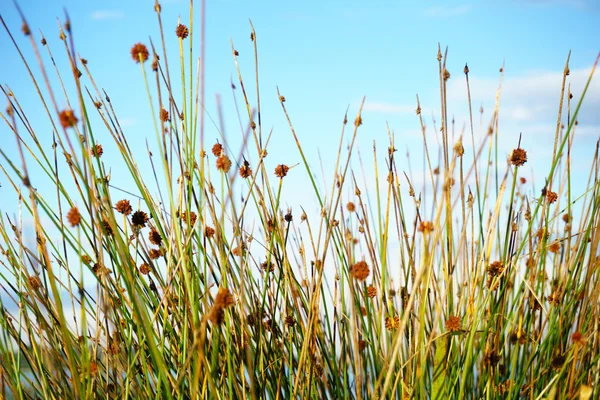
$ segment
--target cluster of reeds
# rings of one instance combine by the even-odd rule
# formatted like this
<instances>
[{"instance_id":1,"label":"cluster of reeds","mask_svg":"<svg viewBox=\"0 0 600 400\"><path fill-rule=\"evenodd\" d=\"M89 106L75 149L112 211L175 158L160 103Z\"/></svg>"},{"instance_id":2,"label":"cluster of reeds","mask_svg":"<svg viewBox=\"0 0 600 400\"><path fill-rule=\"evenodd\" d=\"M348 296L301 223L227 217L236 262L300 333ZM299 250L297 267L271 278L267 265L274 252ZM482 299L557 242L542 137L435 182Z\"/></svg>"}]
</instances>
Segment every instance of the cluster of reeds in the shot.
<instances>
[{"instance_id":1,"label":"cluster of reeds","mask_svg":"<svg viewBox=\"0 0 600 400\"><path fill-rule=\"evenodd\" d=\"M475 132L472 121L464 136L453 138L447 116L445 55L438 51L440 93L442 100L438 167L429 148L420 103L416 106L426 158L424 189L417 186L397 163L392 133L383 156L373 151L374 185L367 189L357 176L355 146L362 123L362 104L355 117L343 116L340 144L328 188L318 185L302 140L296 133L283 95L276 93L298 150L283 164L267 152L270 135L263 131L259 91L257 35L250 27L257 76L248 84L242 79L235 47L232 52L245 111L242 146L232 150L225 135L217 141L205 141L203 66L195 77L191 58L193 29L182 24L163 30L160 4L155 4L163 47L139 43L131 48L132 62L139 63L155 129L154 153L135 149L107 94L100 90L85 60L75 54L70 20L60 26L59 43L72 69L52 70L47 64L54 59L49 38L34 36L23 15L22 32L35 53L42 78L35 77L30 60L22 59L42 102L53 137L51 148L40 143L37 127L8 85L1 86L8 107L0 113L5 129L16 137L18 154L0 147L3 191L12 188L19 205L0 218L0 326L0 397L5 398L160 398L164 399L229 398L357 398L458 398L598 398L600 343L598 335L600 282L598 150L591 155L587 191L571 194L570 152L586 87L576 104L564 93L569 71L565 68L553 153L543 190L531 196L519 170L528 161L527 150L517 143L506 161L498 151L498 104L483 132ZM286 209L293 200L282 198L282 189L302 176L321 213ZM173 33L179 38L179 65L168 64L164 36ZM133 185L126 190L111 183L110 168L119 161ZM20 52L23 39L2 19L7 36ZM123 160L103 159L104 149L115 148ZM63 90L65 80L73 80L75 91ZM32 224L36 240L29 240L26 224Z\"/></svg>"}]
</instances>

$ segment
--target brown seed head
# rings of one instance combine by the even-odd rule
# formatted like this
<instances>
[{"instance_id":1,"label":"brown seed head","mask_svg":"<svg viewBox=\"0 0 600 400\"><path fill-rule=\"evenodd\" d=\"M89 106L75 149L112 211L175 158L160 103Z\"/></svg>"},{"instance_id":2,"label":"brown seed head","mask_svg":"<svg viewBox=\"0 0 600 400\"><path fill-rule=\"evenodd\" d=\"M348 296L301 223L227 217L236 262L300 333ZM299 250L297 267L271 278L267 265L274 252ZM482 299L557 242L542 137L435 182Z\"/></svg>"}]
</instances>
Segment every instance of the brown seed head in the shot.
<instances>
[{"instance_id":1,"label":"brown seed head","mask_svg":"<svg viewBox=\"0 0 600 400\"><path fill-rule=\"evenodd\" d=\"M154 260L160 258L163 254L162 250L160 249L150 249L149 252L149 257Z\"/></svg>"},{"instance_id":2,"label":"brown seed head","mask_svg":"<svg viewBox=\"0 0 600 400\"><path fill-rule=\"evenodd\" d=\"M550 204L554 203L558 198L558 194L555 192L551 191L547 191L546 196L547 199Z\"/></svg>"},{"instance_id":3,"label":"brown seed head","mask_svg":"<svg viewBox=\"0 0 600 400\"><path fill-rule=\"evenodd\" d=\"M434 228L434 226L432 222L430 221L421 221L417 230L419 231L417 232L429 233L433 232Z\"/></svg>"},{"instance_id":4,"label":"brown seed head","mask_svg":"<svg viewBox=\"0 0 600 400\"><path fill-rule=\"evenodd\" d=\"M549 245L548 250L550 252L555 254L559 252L561 247L560 244L560 242L556 241L555 241Z\"/></svg>"},{"instance_id":5,"label":"brown seed head","mask_svg":"<svg viewBox=\"0 0 600 400\"><path fill-rule=\"evenodd\" d=\"M488 274L490 277L494 277L499 275L503 272L504 268L504 267L501 261L494 261L489 265L487 270Z\"/></svg>"},{"instance_id":6,"label":"brown seed head","mask_svg":"<svg viewBox=\"0 0 600 400\"><path fill-rule=\"evenodd\" d=\"M251 169L248 161L244 161L243 165L240 167L239 172L240 176L245 179L251 176L252 175L252 171Z\"/></svg>"},{"instance_id":7,"label":"brown seed head","mask_svg":"<svg viewBox=\"0 0 600 400\"><path fill-rule=\"evenodd\" d=\"M527 181L527 179L523 177L520 178L520 183L523 184L525 184Z\"/></svg>"},{"instance_id":8,"label":"brown seed head","mask_svg":"<svg viewBox=\"0 0 600 400\"><path fill-rule=\"evenodd\" d=\"M179 23L176 29L176 34L179 38L183 39L187 38L189 34L189 30L188 29L185 25Z\"/></svg>"},{"instance_id":9,"label":"brown seed head","mask_svg":"<svg viewBox=\"0 0 600 400\"><path fill-rule=\"evenodd\" d=\"M153 227L150 231L148 236L151 243L155 245L160 246L162 242L162 238L160 234L157 229Z\"/></svg>"},{"instance_id":10,"label":"brown seed head","mask_svg":"<svg viewBox=\"0 0 600 400\"><path fill-rule=\"evenodd\" d=\"M129 200L122 199L124 200L119 200L115 205L115 209L120 213L126 215L127 215L131 214L132 210L131 204L130 204Z\"/></svg>"},{"instance_id":11,"label":"brown seed head","mask_svg":"<svg viewBox=\"0 0 600 400\"><path fill-rule=\"evenodd\" d=\"M227 173L231 167L232 163L229 158L225 155L222 155L216 159L216 165L217 169L221 170L225 173Z\"/></svg>"},{"instance_id":12,"label":"brown seed head","mask_svg":"<svg viewBox=\"0 0 600 400\"><path fill-rule=\"evenodd\" d=\"M23 21L21 29L24 35L29 36L31 33L30 29L26 22L24 21Z\"/></svg>"},{"instance_id":13,"label":"brown seed head","mask_svg":"<svg viewBox=\"0 0 600 400\"><path fill-rule=\"evenodd\" d=\"M280 178L282 178L286 176L289 170L289 168L287 165L281 164L275 168L275 175Z\"/></svg>"},{"instance_id":14,"label":"brown seed head","mask_svg":"<svg viewBox=\"0 0 600 400\"><path fill-rule=\"evenodd\" d=\"M461 321L460 317L454 315L449 317L445 324L446 330L449 332L456 332L460 330L461 328Z\"/></svg>"},{"instance_id":15,"label":"brown seed head","mask_svg":"<svg viewBox=\"0 0 600 400\"><path fill-rule=\"evenodd\" d=\"M350 270L351 275L357 280L362 281L364 281L369 275L370 271L368 266L366 262L364 261L359 261L352 266Z\"/></svg>"},{"instance_id":16,"label":"brown seed head","mask_svg":"<svg viewBox=\"0 0 600 400\"><path fill-rule=\"evenodd\" d=\"M144 263L139 266L139 270L141 274L146 275L151 271L151 267L146 263Z\"/></svg>"},{"instance_id":17,"label":"brown seed head","mask_svg":"<svg viewBox=\"0 0 600 400\"><path fill-rule=\"evenodd\" d=\"M211 238L213 237L215 233L215 229L209 226L206 226L205 229L204 233L207 238Z\"/></svg>"},{"instance_id":18,"label":"brown seed head","mask_svg":"<svg viewBox=\"0 0 600 400\"><path fill-rule=\"evenodd\" d=\"M97 158L101 157L103 153L103 148L101 144L97 144L92 147L91 152L92 156L93 156Z\"/></svg>"},{"instance_id":19,"label":"brown seed head","mask_svg":"<svg viewBox=\"0 0 600 400\"><path fill-rule=\"evenodd\" d=\"M361 115L358 115L355 120L355 126L357 127L361 125L362 125L362 119Z\"/></svg>"},{"instance_id":20,"label":"brown seed head","mask_svg":"<svg viewBox=\"0 0 600 400\"><path fill-rule=\"evenodd\" d=\"M169 113L166 109L162 108L159 115L162 122L167 122L171 119L169 117Z\"/></svg>"},{"instance_id":21,"label":"brown seed head","mask_svg":"<svg viewBox=\"0 0 600 400\"><path fill-rule=\"evenodd\" d=\"M223 147L220 143L216 142L212 147L212 152L215 157L219 157L222 155L223 151Z\"/></svg>"},{"instance_id":22,"label":"brown seed head","mask_svg":"<svg viewBox=\"0 0 600 400\"><path fill-rule=\"evenodd\" d=\"M388 331L396 330L399 326L400 325L400 321L399 316L395 315L397 316L391 317L387 317L385 321L385 326Z\"/></svg>"},{"instance_id":23,"label":"brown seed head","mask_svg":"<svg viewBox=\"0 0 600 400\"><path fill-rule=\"evenodd\" d=\"M42 287L42 283L40 278L36 275L35 275L28 277L28 281L30 285L33 290L38 290Z\"/></svg>"},{"instance_id":24,"label":"brown seed head","mask_svg":"<svg viewBox=\"0 0 600 400\"><path fill-rule=\"evenodd\" d=\"M353 202L348 202L346 206L347 210L350 212L354 212L356 210L356 206L355 205Z\"/></svg>"},{"instance_id":25,"label":"brown seed head","mask_svg":"<svg viewBox=\"0 0 600 400\"><path fill-rule=\"evenodd\" d=\"M69 211L66 216L66 218L69 223L72 227L75 227L79 225L81 221L81 215L77 207L72 207Z\"/></svg>"},{"instance_id":26,"label":"brown seed head","mask_svg":"<svg viewBox=\"0 0 600 400\"><path fill-rule=\"evenodd\" d=\"M63 111L59 113L59 119L61 126L65 129L72 127L74 127L78 121L78 120L75 116L73 111L71 110L63 110Z\"/></svg>"},{"instance_id":27,"label":"brown seed head","mask_svg":"<svg viewBox=\"0 0 600 400\"><path fill-rule=\"evenodd\" d=\"M194 225L197 219L197 216L195 212L191 211L189 214L189 225L192 226ZM181 220L187 223L188 218L188 214L187 212L183 212L181 215Z\"/></svg>"},{"instance_id":28,"label":"brown seed head","mask_svg":"<svg viewBox=\"0 0 600 400\"><path fill-rule=\"evenodd\" d=\"M373 298L377 295L377 291L375 287L376 286L371 285L367 287L367 295L369 298Z\"/></svg>"},{"instance_id":29,"label":"brown seed head","mask_svg":"<svg viewBox=\"0 0 600 400\"><path fill-rule=\"evenodd\" d=\"M219 289L212 307L209 313L208 317L210 321L214 324L221 324L224 319L224 309L231 305L233 305L235 302L234 298L227 288L220 287Z\"/></svg>"},{"instance_id":30,"label":"brown seed head","mask_svg":"<svg viewBox=\"0 0 600 400\"><path fill-rule=\"evenodd\" d=\"M581 332L577 331L571 336L573 343L581 346L585 345L587 341L583 334Z\"/></svg>"},{"instance_id":31,"label":"brown seed head","mask_svg":"<svg viewBox=\"0 0 600 400\"><path fill-rule=\"evenodd\" d=\"M134 212L131 218L131 220L132 224L138 227L145 227L147 222L149 218L147 214L144 212L139 210L135 212Z\"/></svg>"},{"instance_id":32,"label":"brown seed head","mask_svg":"<svg viewBox=\"0 0 600 400\"><path fill-rule=\"evenodd\" d=\"M145 62L147 61L149 57L149 53L147 48L144 44L140 43L136 43L131 49L131 55L133 59L136 63Z\"/></svg>"},{"instance_id":33,"label":"brown seed head","mask_svg":"<svg viewBox=\"0 0 600 400\"><path fill-rule=\"evenodd\" d=\"M511 154L510 159L511 164L512 164L518 167L524 165L527 161L527 154L525 150L521 148L515 148Z\"/></svg>"}]
</instances>

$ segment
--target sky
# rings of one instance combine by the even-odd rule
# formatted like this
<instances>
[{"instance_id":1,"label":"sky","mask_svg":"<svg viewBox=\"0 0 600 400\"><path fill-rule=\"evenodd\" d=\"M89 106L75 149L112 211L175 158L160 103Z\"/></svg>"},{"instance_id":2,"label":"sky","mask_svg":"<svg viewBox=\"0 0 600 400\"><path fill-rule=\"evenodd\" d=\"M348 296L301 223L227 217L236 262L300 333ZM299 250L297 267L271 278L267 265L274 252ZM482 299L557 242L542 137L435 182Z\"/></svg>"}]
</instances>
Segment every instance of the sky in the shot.
<instances>
[{"instance_id":1,"label":"sky","mask_svg":"<svg viewBox=\"0 0 600 400\"><path fill-rule=\"evenodd\" d=\"M237 111L244 115L241 92L237 89L238 110L233 100L231 82L238 83L231 50L232 43L240 55L238 60L254 105L254 65L249 20L257 31L263 130L273 130L268 162L294 164L301 162L277 97L277 87L286 98L286 106L302 144L309 147L309 163L318 170L321 162L329 166L337 149L344 114L347 108L352 122L362 99L366 99L357 147L368 161L375 140L380 148L379 153L385 155L388 144L387 126L394 132L396 149L418 155L411 160L418 168L422 141L419 121L415 111L418 94L431 144L440 139L432 127L441 123L437 54L439 44L443 52L448 48L447 68L451 75L448 85L448 115L455 120L455 139L464 131L468 136L468 106L463 66L468 63L476 132L485 129L490 120L503 65L504 77L500 101L499 139L500 157L504 157L516 146L521 133L521 146L529 151L530 162L523 171L541 181L550 164L563 69L570 50L570 85L576 102L600 48L600 3L596 0L530 0L493 2L311 1L296 2L223 0L206 2L206 148L221 138L217 125L216 94L221 97L226 135L233 144L242 136ZM154 132L140 66L132 61L129 50L134 43L161 43L153 0L127 1L23 0L19 3L37 40L45 36L60 71L68 71L64 47L58 38L58 21L65 22L65 10L69 13L77 52L85 58L97 84L108 93L128 137L154 145ZM0 84L6 85L16 94L41 138L49 143L52 134L30 78L4 28L0 33ZM580 114L574 147L573 170L587 172L600 131L600 78L595 78L592 83ZM182 0L164 0L161 5L171 69L176 72L179 46L174 32L178 22L190 25L189 3ZM12 1L1 0L0 13L38 78L41 74L27 40L20 31L21 21ZM14 137L5 124L0 124L0 147L15 155ZM114 159L114 169L118 171L118 155L107 144L103 161ZM289 198L305 194L302 185L286 188ZM199 30L195 31L194 67L199 54ZM13 190L2 176L1 197ZM193 17L197 28L200 21L200 6L196 2ZM68 104L58 90L59 106ZM408 169L408 161L402 159L400 167ZM59 88L56 78L51 77L55 88ZM485 111L480 121L479 108ZM43 59L50 66L47 53Z\"/></svg>"},{"instance_id":2,"label":"sky","mask_svg":"<svg viewBox=\"0 0 600 400\"><path fill-rule=\"evenodd\" d=\"M234 102L230 83L238 83L231 50L232 42L240 54L238 60L254 104L254 63L249 20L257 30L263 131L273 130L268 159L272 167L281 163L292 165L301 162L277 96L277 87L285 97L290 117L321 185L320 162L324 163L327 189L332 175L328 170L338 146L345 111L352 122L362 99L366 99L357 143L362 159L370 163L373 143L377 142L380 168L388 148L388 126L395 134L395 147L400 150L400 169L410 167L403 154L410 151L415 185L423 181L418 159L422 144L420 125L415 111L418 94L430 144L439 140L439 134L432 129L434 118L439 129L440 104L437 51L448 49L447 68L451 75L448 85L448 115L455 119L455 137L468 130L468 107L463 67L468 63L476 132L485 131L495 104L500 77L499 68L505 66L500 103L499 138L500 158L507 156L522 133L521 146L528 151L529 161L521 171L529 179L537 179L539 191L550 163L563 70L570 50L570 86L577 102L600 48L600 0L534 0L418 2L414 1L261 1L219 0L206 2L206 148L222 137L213 121L218 121L216 94L221 98L227 138L238 144L241 134L237 113L244 115L241 92L237 89L238 110ZM153 126L140 67L131 60L130 49L134 43L161 43L153 0L138 1L22 0L18 2L37 41L44 34L60 71L68 75L65 51L58 37L58 21L65 22L64 9L69 13L77 52L85 58L97 84L108 93L128 138L139 143L142 158L145 153L145 139L155 148ZM49 147L52 133L30 78L6 31L0 26L0 83L14 91L44 145ZM594 78L580 113L573 150L573 169L583 185L600 133L600 77ZM189 3L182 0L162 0L162 15L171 67L175 72L179 53L175 31L178 21L190 26ZM0 13L38 78L41 74L26 38L20 33L21 21L12 1L0 0ZM112 168L114 185L129 187L119 169L118 155L106 134L103 161ZM14 191L4 176L0 175L0 212L15 214ZM307 200L306 185L286 185L282 203L296 208ZM12 156L16 154L14 135L0 120L0 147ZM53 74L59 107L68 104ZM45 177L32 175L33 186L43 189ZM199 30L195 33L194 66L199 55ZM200 6L195 3L194 24L200 24ZM372 178L367 171L364 186L373 190ZM6 100L0 98L0 111L5 112ZM290 174L302 175L302 167L291 170ZM102 126L97 127L97 136L102 143ZM485 111L480 124L479 107ZM72 83L66 82L67 91L73 89ZM51 66L46 52L43 61Z\"/></svg>"}]
</instances>

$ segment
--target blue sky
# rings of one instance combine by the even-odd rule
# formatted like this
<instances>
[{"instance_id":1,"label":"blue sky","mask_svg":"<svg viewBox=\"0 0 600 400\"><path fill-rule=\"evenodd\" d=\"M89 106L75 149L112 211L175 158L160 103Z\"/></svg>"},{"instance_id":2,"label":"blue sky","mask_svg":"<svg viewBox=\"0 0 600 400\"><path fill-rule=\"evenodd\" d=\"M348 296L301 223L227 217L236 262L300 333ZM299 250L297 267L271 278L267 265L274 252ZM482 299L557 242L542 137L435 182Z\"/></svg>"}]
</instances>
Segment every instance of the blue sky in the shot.
<instances>
[{"instance_id":1,"label":"blue sky","mask_svg":"<svg viewBox=\"0 0 600 400\"><path fill-rule=\"evenodd\" d=\"M463 66L468 62L474 110L484 107L484 125L488 123L494 105L500 66L505 62L505 78L501 101L501 150L506 154L515 146L519 133L523 133L522 146L530 151L530 167L547 170L556 121L562 71L570 49L571 86L576 101L599 49L600 25L600 6L593 0L533 0L492 2L366 2L350 1L256 2L231 0L207 2L207 45L206 49L207 113L216 120L215 94L221 94L228 138L241 137L229 81L237 81L229 40L234 40L243 74L251 90L253 77L252 45L249 39L249 18L253 21L258 37L264 130L273 129L270 163L300 163L276 95L277 85L287 100L287 106L302 142L312 147L311 163L318 165L316 147L324 158L337 147L343 114L348 106L353 117L363 96L367 97L359 141L360 150L369 155L373 139L378 141L382 155L387 147L387 122L396 135L396 147L402 150L420 146L420 129L415 110L417 93L420 97L426 124L432 126L431 118L439 115L439 88L436 56L438 43L449 48L449 115L455 117L457 136L468 121ZM117 1L33 0L19 2L37 39L43 31L61 70L66 71L64 49L58 39L57 18L64 22L63 7L70 13L77 52L86 59L97 84L108 92L128 135L155 140L140 69L128 54L132 44L141 41L148 44L150 36L159 45L158 25L152 1ZM32 119L40 133L47 129L29 78L5 32L0 32L0 83L9 85L19 98ZM574 166L585 171L600 133L600 79L594 80L581 115L574 150L578 155ZM189 24L188 2L170 0L161 2L172 70L177 65L178 47L174 32L179 16L183 24ZM30 61L35 60L20 30L21 22L11 1L2 1L0 12ZM220 135L207 118L206 140L209 147ZM6 126L0 126L3 148L15 142ZM193 19L199 25L199 3ZM436 133L429 128L428 133L434 142ZM34 62L33 71L39 77L39 69ZM59 96L60 106L67 102ZM108 158L112 151L105 146ZM200 55L197 45L194 56Z\"/></svg>"}]
</instances>

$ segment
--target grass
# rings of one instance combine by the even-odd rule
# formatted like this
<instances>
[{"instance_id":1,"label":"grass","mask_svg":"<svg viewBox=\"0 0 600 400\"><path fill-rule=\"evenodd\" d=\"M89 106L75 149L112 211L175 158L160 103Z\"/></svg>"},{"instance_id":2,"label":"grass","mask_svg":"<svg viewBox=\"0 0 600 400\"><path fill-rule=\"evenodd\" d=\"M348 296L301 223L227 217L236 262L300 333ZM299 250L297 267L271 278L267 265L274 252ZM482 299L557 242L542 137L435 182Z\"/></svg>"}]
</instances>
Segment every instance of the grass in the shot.
<instances>
[{"instance_id":1,"label":"grass","mask_svg":"<svg viewBox=\"0 0 600 400\"><path fill-rule=\"evenodd\" d=\"M139 62L155 130L155 154L131 143L107 94L99 89L85 61L76 55L69 20L60 26L60 43L71 69L48 67L54 56L45 38L35 38L23 16L22 31L37 59L22 59L41 100L53 134L52 146L45 146L10 86L1 86L9 107L0 116L17 141L17 155L0 146L0 169L18 199L18 214L12 216L4 209L0 223L1 354L0 377L2 398L40 398L281 399L285 398L546 399L600 398L599 278L600 207L598 149L591 155L587 190L572 194L571 149L587 84L576 104L564 94L569 70L566 62L552 157L541 193L532 197L518 173L528 157L518 142L506 161L498 152L498 102L488 126L476 133L471 112L470 128L456 140L447 115L445 54L438 50L441 119L439 148L431 150L417 97L417 115L422 126L425 182L421 189L398 165L392 132L383 157L373 148L374 185L368 187L363 157L357 151L356 138L362 124L362 104L354 116L345 115L328 188L318 184L317 173L308 162L316 156L296 134L283 94L277 93L297 149L298 165L275 164L267 150L271 136L261 126L257 36L250 26L256 73L247 83L242 76L235 47L232 52L246 114L240 117L243 142L236 153L224 133L218 143L205 143L204 64L195 72L191 37L197 24L179 25L179 60L167 59L160 6L156 5L162 46L135 45L132 62ZM320 213L285 210L284 187L297 184L302 174ZM104 147L118 150L123 174L133 183L126 191L111 184L109 171L115 160L102 158ZM31 245L23 226L33 220L36 241ZM2 24L21 55L21 43L2 18ZM43 77L34 76L31 63L37 63ZM32 184L42 181L46 190L37 190ZM465 85L470 91L467 67Z\"/></svg>"}]
</instances>

